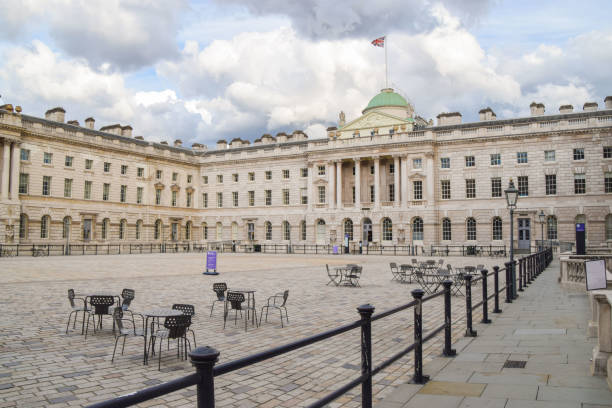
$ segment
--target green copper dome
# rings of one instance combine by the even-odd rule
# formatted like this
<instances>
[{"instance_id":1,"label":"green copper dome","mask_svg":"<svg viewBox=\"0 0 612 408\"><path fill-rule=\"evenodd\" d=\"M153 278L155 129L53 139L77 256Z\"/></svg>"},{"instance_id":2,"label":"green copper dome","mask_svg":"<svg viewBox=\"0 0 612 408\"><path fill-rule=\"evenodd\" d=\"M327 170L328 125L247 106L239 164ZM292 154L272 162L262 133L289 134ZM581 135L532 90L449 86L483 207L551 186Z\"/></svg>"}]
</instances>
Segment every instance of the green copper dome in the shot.
<instances>
[{"instance_id":1,"label":"green copper dome","mask_svg":"<svg viewBox=\"0 0 612 408\"><path fill-rule=\"evenodd\" d=\"M372 98L363 112L374 108L381 107L389 106L408 107L408 102L402 96L398 94L393 92L392 88L387 88L382 90L379 94Z\"/></svg>"}]
</instances>

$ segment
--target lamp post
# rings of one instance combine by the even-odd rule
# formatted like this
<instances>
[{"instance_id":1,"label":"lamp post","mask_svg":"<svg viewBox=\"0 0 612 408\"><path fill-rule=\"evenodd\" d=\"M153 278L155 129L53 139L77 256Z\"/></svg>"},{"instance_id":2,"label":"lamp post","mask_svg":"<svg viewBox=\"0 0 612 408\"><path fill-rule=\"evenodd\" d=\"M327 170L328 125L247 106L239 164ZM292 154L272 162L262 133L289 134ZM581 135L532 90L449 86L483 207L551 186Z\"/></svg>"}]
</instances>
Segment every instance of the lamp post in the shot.
<instances>
[{"instance_id":1,"label":"lamp post","mask_svg":"<svg viewBox=\"0 0 612 408\"><path fill-rule=\"evenodd\" d=\"M541 223L541 236L540 251L543 250L544 245L543 244L544 240L543 229L544 224L546 220L546 216L542 209L539 215L538 215L540 223Z\"/></svg>"},{"instance_id":2,"label":"lamp post","mask_svg":"<svg viewBox=\"0 0 612 408\"><path fill-rule=\"evenodd\" d=\"M513 213L516 206L517 201L518 197L518 191L515 187L512 179L510 179L508 188L504 191L508 207L510 211L510 253L512 289L512 297L517 298L516 281L516 269L514 265L513 235Z\"/></svg>"}]
</instances>

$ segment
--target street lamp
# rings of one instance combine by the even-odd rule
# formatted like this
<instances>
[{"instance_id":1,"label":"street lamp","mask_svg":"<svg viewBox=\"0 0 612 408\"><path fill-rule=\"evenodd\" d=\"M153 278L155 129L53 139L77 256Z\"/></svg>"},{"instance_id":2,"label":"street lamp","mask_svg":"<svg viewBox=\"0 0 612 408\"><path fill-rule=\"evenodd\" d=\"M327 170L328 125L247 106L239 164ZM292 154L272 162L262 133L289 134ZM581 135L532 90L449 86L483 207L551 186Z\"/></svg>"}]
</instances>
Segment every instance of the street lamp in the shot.
<instances>
[{"instance_id":1,"label":"street lamp","mask_svg":"<svg viewBox=\"0 0 612 408\"><path fill-rule=\"evenodd\" d=\"M546 220L546 216L542 209L539 215L538 215L540 223L541 223L541 240L540 251L542 250L544 246L543 244L544 238L543 231L543 227Z\"/></svg>"},{"instance_id":2,"label":"street lamp","mask_svg":"<svg viewBox=\"0 0 612 408\"><path fill-rule=\"evenodd\" d=\"M504 191L506 197L507 205L510 211L510 257L511 269L512 291L512 297L515 298L517 297L516 286L516 271L514 265L513 237L513 213L516 206L517 201L518 197L518 191L515 187L512 179L510 179L508 188Z\"/></svg>"}]
</instances>

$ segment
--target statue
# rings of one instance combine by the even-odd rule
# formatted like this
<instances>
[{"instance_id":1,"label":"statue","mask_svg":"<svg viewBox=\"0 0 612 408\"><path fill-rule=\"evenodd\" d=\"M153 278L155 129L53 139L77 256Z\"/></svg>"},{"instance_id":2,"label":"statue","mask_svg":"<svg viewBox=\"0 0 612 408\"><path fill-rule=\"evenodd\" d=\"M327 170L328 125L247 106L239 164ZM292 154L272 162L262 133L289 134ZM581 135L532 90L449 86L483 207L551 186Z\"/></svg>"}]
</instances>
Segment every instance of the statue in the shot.
<instances>
[{"instance_id":1,"label":"statue","mask_svg":"<svg viewBox=\"0 0 612 408\"><path fill-rule=\"evenodd\" d=\"M345 122L345 114L342 110L339 115L339 125L340 127L344 126Z\"/></svg>"}]
</instances>

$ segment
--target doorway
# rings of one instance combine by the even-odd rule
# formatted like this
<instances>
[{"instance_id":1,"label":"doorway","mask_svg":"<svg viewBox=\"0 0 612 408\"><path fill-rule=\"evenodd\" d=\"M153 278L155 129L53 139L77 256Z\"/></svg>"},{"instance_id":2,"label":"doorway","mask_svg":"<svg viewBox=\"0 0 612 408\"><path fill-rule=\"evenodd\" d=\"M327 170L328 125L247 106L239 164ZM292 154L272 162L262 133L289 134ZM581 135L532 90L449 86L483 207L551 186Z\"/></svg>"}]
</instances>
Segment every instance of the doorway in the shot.
<instances>
[{"instance_id":1,"label":"doorway","mask_svg":"<svg viewBox=\"0 0 612 408\"><path fill-rule=\"evenodd\" d=\"M316 229L316 243L319 244L325 244L326 242L326 225L324 220L319 219L317 222Z\"/></svg>"},{"instance_id":2,"label":"doorway","mask_svg":"<svg viewBox=\"0 0 612 408\"><path fill-rule=\"evenodd\" d=\"M173 241L177 241L178 239L178 223L172 223L171 226L171 240Z\"/></svg>"},{"instance_id":3,"label":"doorway","mask_svg":"<svg viewBox=\"0 0 612 408\"><path fill-rule=\"evenodd\" d=\"M372 222L369 218L365 218L362 223L362 237L363 245L366 246L373 240L372 227Z\"/></svg>"},{"instance_id":4,"label":"doorway","mask_svg":"<svg viewBox=\"0 0 612 408\"><path fill-rule=\"evenodd\" d=\"M518 218L518 249L525 249L530 250L530 218Z\"/></svg>"}]
</instances>

